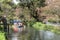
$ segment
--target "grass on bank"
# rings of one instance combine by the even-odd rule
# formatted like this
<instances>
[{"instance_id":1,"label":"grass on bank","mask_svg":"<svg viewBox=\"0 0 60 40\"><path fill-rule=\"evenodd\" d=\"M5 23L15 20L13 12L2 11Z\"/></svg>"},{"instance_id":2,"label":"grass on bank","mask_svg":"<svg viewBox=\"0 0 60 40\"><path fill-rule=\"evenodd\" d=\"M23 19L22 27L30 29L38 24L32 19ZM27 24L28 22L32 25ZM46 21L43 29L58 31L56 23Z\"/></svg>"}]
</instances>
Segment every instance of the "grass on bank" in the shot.
<instances>
[{"instance_id":1,"label":"grass on bank","mask_svg":"<svg viewBox=\"0 0 60 40\"><path fill-rule=\"evenodd\" d=\"M37 22L33 24L33 27L37 30L41 30L50 31L55 33L60 34L60 28L55 26L49 25L44 24L40 22Z\"/></svg>"}]
</instances>

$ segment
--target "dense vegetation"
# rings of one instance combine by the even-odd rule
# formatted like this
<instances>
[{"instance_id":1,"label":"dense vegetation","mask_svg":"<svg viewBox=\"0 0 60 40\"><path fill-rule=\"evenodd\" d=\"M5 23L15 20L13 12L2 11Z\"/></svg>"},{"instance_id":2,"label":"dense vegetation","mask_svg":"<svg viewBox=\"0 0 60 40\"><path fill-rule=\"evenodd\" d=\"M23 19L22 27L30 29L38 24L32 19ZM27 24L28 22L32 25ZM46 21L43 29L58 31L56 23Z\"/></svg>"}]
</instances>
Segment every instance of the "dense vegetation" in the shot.
<instances>
[{"instance_id":1,"label":"dense vegetation","mask_svg":"<svg viewBox=\"0 0 60 40\"><path fill-rule=\"evenodd\" d=\"M55 27L51 25L47 25L40 22L35 22L37 23L34 23L33 27L37 30L41 30L50 31L55 33L60 34L60 29L57 27Z\"/></svg>"},{"instance_id":2,"label":"dense vegetation","mask_svg":"<svg viewBox=\"0 0 60 40\"><path fill-rule=\"evenodd\" d=\"M0 9L1 10L0 13L1 15L6 14L7 15L7 18L12 19L11 17L13 17L14 18L14 16L16 16L16 15L19 16L20 18L23 17L23 20L25 18L25 20L28 20L29 17L29 20L30 20L30 17L29 16L31 16L31 18L35 18L35 20L39 20L37 19L37 14L36 14L36 11L35 11L37 7L43 7L45 4L44 4L45 0L31 0L29 1L29 0L26 1L24 2L23 0L22 3L20 3L16 5L15 3L12 2L12 0L7 0L5 1L5 0L2 0L0 2L1 3ZM16 8L19 10L19 8L22 8L22 9L20 9L20 11L17 11ZM22 10L24 10L22 11ZM18 14L18 13L20 13ZM18 8L17 7L18 7ZM28 8L28 9L27 9ZM21 12L20 12L21 11ZM17 14L16 13L17 13ZM28 15L28 16L27 15ZM27 17L26 16L27 16ZM27 18L27 19L26 19Z\"/></svg>"},{"instance_id":3,"label":"dense vegetation","mask_svg":"<svg viewBox=\"0 0 60 40\"><path fill-rule=\"evenodd\" d=\"M4 35L5 33L4 32L0 32L0 40L5 40L5 36Z\"/></svg>"},{"instance_id":4,"label":"dense vegetation","mask_svg":"<svg viewBox=\"0 0 60 40\"><path fill-rule=\"evenodd\" d=\"M50 19L47 19L47 21L55 23L60 22L60 8L52 7L53 8L48 7L45 9L44 7L48 5L46 4L45 3L46 0L31 0L23 1L21 0L21 2L21 3L16 4L11 1L13 0L0 0L0 16L3 15L7 15L7 18L8 22L13 19L15 19L15 17L20 17L18 18L25 22L26 25L29 25L29 27L32 27L36 29L37 30L45 30L46 31L47 30L55 33L60 34L60 30L58 26L58 28L50 25L47 25L40 22L43 22L44 20L44 18L45 20L47 16L48 18ZM3 37L0 39L1 40L5 40L4 35L4 33L0 33L1 34L3 35L0 35L1 36ZM0 27L1 32L2 30L1 29L3 28ZM46 14L42 16L41 17L42 14ZM51 17L52 15L52 18L50 18L49 17ZM51 9L48 9L49 8ZM56 18L56 16L57 16L57 17ZM20 1L20 0L19 0L19 1Z\"/></svg>"}]
</instances>

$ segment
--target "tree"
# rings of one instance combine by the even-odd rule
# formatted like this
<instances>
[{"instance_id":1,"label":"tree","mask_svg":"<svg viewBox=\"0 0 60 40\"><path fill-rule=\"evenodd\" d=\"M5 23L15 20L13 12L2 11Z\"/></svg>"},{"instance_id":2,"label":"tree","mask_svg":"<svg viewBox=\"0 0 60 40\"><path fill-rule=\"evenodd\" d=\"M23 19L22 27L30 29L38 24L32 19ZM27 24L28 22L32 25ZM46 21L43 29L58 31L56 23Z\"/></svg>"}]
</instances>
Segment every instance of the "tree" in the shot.
<instances>
[{"instance_id":1,"label":"tree","mask_svg":"<svg viewBox=\"0 0 60 40\"><path fill-rule=\"evenodd\" d=\"M1 7L0 5L0 12L2 12L0 14L4 13L3 14L7 13L6 14L10 17L7 18L11 18L11 16L14 16L15 10L19 5L19 8L21 8L26 11L25 8L26 7L28 7L27 11L28 9L28 12L24 14L28 15L26 14L30 13L28 14L31 15L31 17L37 19L35 20L40 20L36 18L38 18L36 8L38 7L42 7L46 4L44 4L45 0L23 0L25 1L20 0L20 4L19 2L17 5L13 3L12 4L12 0L1 0L0 3ZM21 14L22 15L25 17L25 15ZM21 3L21 1L22 1L22 2ZM30 11L31 12L29 12L29 11ZM22 13L23 13L23 12L22 11ZM19 14L19 16L20 16L20 15ZM27 18L27 20L28 20L28 19Z\"/></svg>"}]
</instances>

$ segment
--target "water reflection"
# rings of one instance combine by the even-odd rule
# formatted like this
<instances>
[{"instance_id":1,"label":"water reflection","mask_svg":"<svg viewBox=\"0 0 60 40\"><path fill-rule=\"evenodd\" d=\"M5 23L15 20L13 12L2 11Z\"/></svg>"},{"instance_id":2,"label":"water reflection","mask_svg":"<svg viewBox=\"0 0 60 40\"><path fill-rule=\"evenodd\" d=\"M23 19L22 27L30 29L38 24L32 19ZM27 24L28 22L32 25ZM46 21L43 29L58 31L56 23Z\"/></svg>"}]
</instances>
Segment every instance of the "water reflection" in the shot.
<instances>
[{"instance_id":1,"label":"water reflection","mask_svg":"<svg viewBox=\"0 0 60 40\"><path fill-rule=\"evenodd\" d=\"M51 31L47 31L43 34L46 34L44 36L44 40L53 40L54 38L54 33L50 32Z\"/></svg>"},{"instance_id":2,"label":"water reflection","mask_svg":"<svg viewBox=\"0 0 60 40\"><path fill-rule=\"evenodd\" d=\"M11 40L18 40L18 36L17 38L18 34L16 33L12 33L12 37Z\"/></svg>"},{"instance_id":3,"label":"water reflection","mask_svg":"<svg viewBox=\"0 0 60 40\"><path fill-rule=\"evenodd\" d=\"M56 23L46 22L47 25L58 26L60 26L60 23Z\"/></svg>"},{"instance_id":4,"label":"water reflection","mask_svg":"<svg viewBox=\"0 0 60 40\"><path fill-rule=\"evenodd\" d=\"M60 40L60 35L54 33L50 31L41 30L37 30L33 28L29 28L27 34L22 35L25 36L18 40ZM17 40L17 35L15 33L14 36L12 34L12 40ZM22 36L21 34L20 38ZM29 37L29 35L30 35L30 36Z\"/></svg>"},{"instance_id":5,"label":"water reflection","mask_svg":"<svg viewBox=\"0 0 60 40\"><path fill-rule=\"evenodd\" d=\"M11 38L13 39L11 40L17 40L17 37L15 36Z\"/></svg>"},{"instance_id":6,"label":"water reflection","mask_svg":"<svg viewBox=\"0 0 60 40\"><path fill-rule=\"evenodd\" d=\"M41 40L60 40L60 35L54 33L49 31L40 30L40 36Z\"/></svg>"}]
</instances>

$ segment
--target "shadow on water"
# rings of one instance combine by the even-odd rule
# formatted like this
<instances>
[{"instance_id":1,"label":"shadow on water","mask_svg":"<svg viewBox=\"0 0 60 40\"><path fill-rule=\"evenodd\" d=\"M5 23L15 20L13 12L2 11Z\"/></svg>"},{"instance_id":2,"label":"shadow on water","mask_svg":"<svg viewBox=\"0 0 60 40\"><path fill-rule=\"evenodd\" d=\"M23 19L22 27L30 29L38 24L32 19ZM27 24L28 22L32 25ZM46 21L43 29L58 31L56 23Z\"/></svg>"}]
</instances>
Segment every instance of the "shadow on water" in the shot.
<instances>
[{"instance_id":1,"label":"shadow on water","mask_svg":"<svg viewBox=\"0 0 60 40\"><path fill-rule=\"evenodd\" d=\"M39 31L31 27L30 30L30 36L29 40L41 40L40 37Z\"/></svg>"},{"instance_id":2,"label":"shadow on water","mask_svg":"<svg viewBox=\"0 0 60 40\"><path fill-rule=\"evenodd\" d=\"M41 40L39 31L37 30L35 30L33 34L33 39L31 40Z\"/></svg>"}]
</instances>

